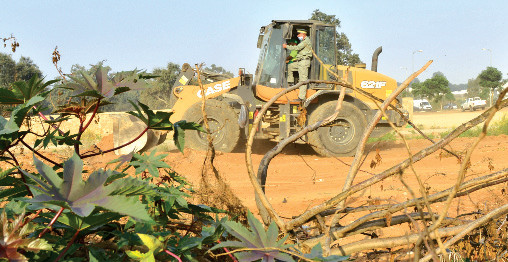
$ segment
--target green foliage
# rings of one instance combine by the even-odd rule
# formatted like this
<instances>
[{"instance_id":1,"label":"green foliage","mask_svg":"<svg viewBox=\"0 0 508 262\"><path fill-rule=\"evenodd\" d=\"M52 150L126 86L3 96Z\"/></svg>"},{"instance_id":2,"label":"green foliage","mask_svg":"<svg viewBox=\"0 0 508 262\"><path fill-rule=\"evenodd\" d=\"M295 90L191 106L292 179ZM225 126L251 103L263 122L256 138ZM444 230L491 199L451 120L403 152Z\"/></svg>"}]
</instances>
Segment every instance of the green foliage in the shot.
<instances>
[{"instance_id":1,"label":"green foliage","mask_svg":"<svg viewBox=\"0 0 508 262\"><path fill-rule=\"evenodd\" d=\"M449 87L449 82L445 76L440 72L434 73L432 78L427 79L421 83L413 83L412 87L414 87L412 91L415 97L426 98L431 100L435 103L441 102L444 97L451 92Z\"/></svg>"},{"instance_id":2,"label":"green foliage","mask_svg":"<svg viewBox=\"0 0 508 262\"><path fill-rule=\"evenodd\" d=\"M166 109L170 108L170 103L169 103L172 91L172 88L177 78L181 71L180 66L174 63L168 63L165 68L155 68L151 73L159 77L150 81L151 87L146 89L139 92L139 101L147 105L153 109Z\"/></svg>"},{"instance_id":3,"label":"green foliage","mask_svg":"<svg viewBox=\"0 0 508 262\"><path fill-rule=\"evenodd\" d=\"M341 256L335 255L325 256L324 257L322 248L321 243L319 243L311 249L311 253L310 254L306 254L304 255L305 257L314 261L331 262L341 261L345 261L349 260L349 256Z\"/></svg>"},{"instance_id":4,"label":"green foliage","mask_svg":"<svg viewBox=\"0 0 508 262\"><path fill-rule=\"evenodd\" d=\"M190 122L185 121L187 120L181 120L174 124L174 138L175 144L179 150L183 153L184 148L185 144L185 130L198 130L198 131L206 133L206 131L203 127L196 123Z\"/></svg>"},{"instance_id":5,"label":"green foliage","mask_svg":"<svg viewBox=\"0 0 508 262\"><path fill-rule=\"evenodd\" d=\"M498 121L494 122L490 124L487 130L487 135L489 136L508 135L508 117L506 114ZM482 131L483 126L478 126L473 128L472 128L461 134L460 137L477 137Z\"/></svg>"},{"instance_id":6,"label":"green foliage","mask_svg":"<svg viewBox=\"0 0 508 262\"><path fill-rule=\"evenodd\" d=\"M25 138L28 133L35 133L27 119L37 117L50 95L61 90L49 92L47 88L56 81L45 82L35 76L27 81L15 82L12 90L0 89L0 102L12 107L9 120L0 116L0 162L10 168L0 171L0 197L5 204L1 209L8 215L23 213L26 209L34 219L28 224L36 226L29 236L20 234L23 240L34 240L50 244L52 248L35 253L25 248L23 254L31 261L53 261L57 260L82 261L87 255L91 261L125 261L128 257L126 247L143 245L149 242L141 234L157 240L161 248L152 250L146 258L167 261L171 258L164 250L190 261L194 261L221 238L224 231L222 224L227 218L220 219L214 215L225 212L208 206L189 203L186 199L194 192L184 178L177 174L162 160L165 155L154 152L121 157L115 170L86 170L83 159L94 155L89 152L81 153L79 149L85 130L101 110L117 97L132 93L154 81L151 77L135 71L108 74L107 69L101 65L94 67L93 73L76 68L76 73L68 84L58 86L68 94L66 99L58 100L54 107L60 115L55 119L47 120L44 133L39 134L33 145L29 145ZM131 113L143 120L152 130L175 130L175 143L184 147L184 129L202 129L198 124L184 122L170 123L171 112L153 112L146 104L134 105L135 111ZM74 146L74 155L62 164L58 157L43 151L37 151L33 161L37 171L29 172L19 167L19 156L13 153L13 147L21 144L22 140L26 150L34 151L39 147L45 148L52 144L57 147L64 145ZM75 132L58 130L56 126L74 118L79 121L79 130ZM103 239L103 243L114 243L112 247L105 249L98 243L93 243L88 239ZM142 172L142 179L127 175ZM188 221L186 225L176 221Z\"/></svg>"},{"instance_id":7,"label":"green foliage","mask_svg":"<svg viewBox=\"0 0 508 262\"><path fill-rule=\"evenodd\" d=\"M154 176L159 177L159 173L158 168L171 168L168 164L160 160L165 158L168 154L162 154L156 155L156 150L154 150L149 154L134 154L132 160L130 164L136 169L136 174L139 174L143 172L147 171Z\"/></svg>"},{"instance_id":8,"label":"green foliage","mask_svg":"<svg viewBox=\"0 0 508 262\"><path fill-rule=\"evenodd\" d=\"M39 78L43 75L41 72L31 59L26 57L21 56L20 60L17 62L12 59L11 55L0 53L0 102L6 90L12 90L12 84L17 81L27 81L35 76ZM10 106L0 105L0 115L7 115L6 111Z\"/></svg>"},{"instance_id":9,"label":"green foliage","mask_svg":"<svg viewBox=\"0 0 508 262\"><path fill-rule=\"evenodd\" d=\"M40 95L45 98L49 92L48 89L49 86L59 81L57 80L53 80L45 82L41 79L35 74L28 82L24 81L18 81L13 83L13 92L14 96L11 104L21 104L25 102L38 95ZM19 101L14 101L17 99Z\"/></svg>"},{"instance_id":10,"label":"green foliage","mask_svg":"<svg viewBox=\"0 0 508 262\"><path fill-rule=\"evenodd\" d=\"M0 258L7 259L10 261L28 261L26 257L22 253L18 252L19 249L27 251L36 252L43 250L49 250L53 247L45 240L39 238L27 237L35 231L35 226L31 223L24 224L24 214L19 215L13 222L8 221L5 211L0 214L0 222L2 225L0 228Z\"/></svg>"},{"instance_id":11,"label":"green foliage","mask_svg":"<svg viewBox=\"0 0 508 262\"><path fill-rule=\"evenodd\" d=\"M15 81L16 67L16 62L13 60L11 55L3 54L5 53L0 53L0 88L7 88Z\"/></svg>"},{"instance_id":12,"label":"green foliage","mask_svg":"<svg viewBox=\"0 0 508 262\"><path fill-rule=\"evenodd\" d=\"M392 131L393 132L389 132L380 137L372 138L368 138L367 142L370 143L372 143L382 141L395 141L397 139L397 135Z\"/></svg>"},{"instance_id":13,"label":"green foliage","mask_svg":"<svg viewBox=\"0 0 508 262\"><path fill-rule=\"evenodd\" d=\"M84 90L86 91L74 96L88 96L96 98L110 98L115 95L131 90L139 90L147 87L146 76L138 70L117 73L114 77L108 79L108 70L100 65L96 70L94 78L87 71L79 71L79 76L68 76L74 81L67 84L66 87L68 88L80 90Z\"/></svg>"},{"instance_id":14,"label":"green foliage","mask_svg":"<svg viewBox=\"0 0 508 262\"><path fill-rule=\"evenodd\" d=\"M50 142L55 146L60 145L67 145L72 146L77 145L81 145L80 141L76 140L77 135L79 134L70 134L70 131L64 132L62 132L62 135L59 135L59 131L60 130L56 129L54 131L50 132L44 137L35 141L34 147L38 147L42 142L43 148L47 148Z\"/></svg>"},{"instance_id":15,"label":"green foliage","mask_svg":"<svg viewBox=\"0 0 508 262\"><path fill-rule=\"evenodd\" d=\"M27 131L19 131L27 115L30 110L37 111L34 106L35 106L45 99L41 96L35 96L26 102L15 107L11 113L11 116L9 120L7 120L0 115L0 152L2 152L10 147L12 143L27 133Z\"/></svg>"},{"instance_id":16,"label":"green foliage","mask_svg":"<svg viewBox=\"0 0 508 262\"><path fill-rule=\"evenodd\" d=\"M348 65L353 66L358 63L362 62L359 57L359 55L353 52L352 47L346 34L342 32L336 32L337 59L338 64L343 65ZM338 30L340 27L340 20L333 15L329 15L323 12L322 13L319 9L315 9L311 15L310 19L313 20L321 21L325 23L335 25Z\"/></svg>"},{"instance_id":17,"label":"green foliage","mask_svg":"<svg viewBox=\"0 0 508 262\"><path fill-rule=\"evenodd\" d=\"M160 251L163 245L161 241L155 237L150 235L142 234L137 234L141 240L143 244L144 245L148 248L148 252L144 253L141 253L141 252L137 250L133 251L128 250L126 253L129 257L137 261L146 262L155 262L154 252L155 253L159 251Z\"/></svg>"},{"instance_id":18,"label":"green foliage","mask_svg":"<svg viewBox=\"0 0 508 262\"><path fill-rule=\"evenodd\" d=\"M488 99L489 95L489 89L480 85L480 79L478 78L474 78L476 79L469 79L468 82L467 96L470 97L479 97L485 100Z\"/></svg>"},{"instance_id":19,"label":"green foliage","mask_svg":"<svg viewBox=\"0 0 508 262\"><path fill-rule=\"evenodd\" d=\"M48 203L71 209L76 214L82 217L86 217L90 215L96 206L104 208L111 211L130 216L134 218L147 221L151 221L144 207L136 197L130 197L123 195L114 195L112 193L125 186L122 180L115 181L108 185L105 184L108 178L112 175L112 171L99 170L92 173L87 181L83 181L82 176L83 166L83 162L76 153L70 159L64 162L63 179L59 177L53 169L34 157L34 163L38 172L46 181L45 182L23 170L24 175L30 178L37 183L39 187L28 183L35 197L28 202L35 203Z\"/></svg>"},{"instance_id":20,"label":"green foliage","mask_svg":"<svg viewBox=\"0 0 508 262\"><path fill-rule=\"evenodd\" d=\"M249 212L247 216L250 229L249 229L238 223L233 221L227 221L223 224L227 232L239 240L240 241L225 241L213 247L211 251L222 247L249 248L253 250L238 252L234 255L241 261L255 261L260 259L263 261L274 261L275 259L283 261L294 261L291 256L276 249L284 250L292 246L284 244L284 243L290 235L287 235L278 241L279 230L275 222L271 223L266 231L265 230L262 223L254 217L252 213Z\"/></svg>"},{"instance_id":21,"label":"green foliage","mask_svg":"<svg viewBox=\"0 0 508 262\"><path fill-rule=\"evenodd\" d=\"M16 69L15 81L23 81L23 80L27 81L35 76L35 77L40 78L42 78L42 73L39 69L37 65L28 57L21 56L19 60L16 64L15 71Z\"/></svg>"},{"instance_id":22,"label":"green foliage","mask_svg":"<svg viewBox=\"0 0 508 262\"><path fill-rule=\"evenodd\" d=\"M0 116L0 151L6 149L8 145L21 136L26 133L26 131L18 132L30 110L37 114L38 110L35 106L39 105L50 92L45 89L51 84L55 82L53 81L44 82L34 75L29 82L17 82L12 85L16 88L13 91L4 89L0 89L0 104L9 105L18 105L12 109L10 118L8 121L4 118Z\"/></svg>"},{"instance_id":23,"label":"green foliage","mask_svg":"<svg viewBox=\"0 0 508 262\"><path fill-rule=\"evenodd\" d=\"M483 87L486 87L492 89L499 87L500 87L502 79L502 73L497 68L491 67L486 67L488 68L484 70L478 75L478 79L480 80L479 84Z\"/></svg>"},{"instance_id":24,"label":"green foliage","mask_svg":"<svg viewBox=\"0 0 508 262\"><path fill-rule=\"evenodd\" d=\"M13 171L17 168L12 168L2 171L0 168L0 187L3 187L3 189L0 193L0 199L3 200L8 199L25 196L28 193L25 185L22 180L16 178Z\"/></svg>"},{"instance_id":25,"label":"green foliage","mask_svg":"<svg viewBox=\"0 0 508 262\"><path fill-rule=\"evenodd\" d=\"M174 112L165 112L161 111L155 112L152 110L150 110L148 106L142 103L138 103L139 106L135 104L131 101L132 106L135 108L136 112L132 111L126 112L140 119L149 129L160 130L173 130L173 124L168 120Z\"/></svg>"}]
</instances>

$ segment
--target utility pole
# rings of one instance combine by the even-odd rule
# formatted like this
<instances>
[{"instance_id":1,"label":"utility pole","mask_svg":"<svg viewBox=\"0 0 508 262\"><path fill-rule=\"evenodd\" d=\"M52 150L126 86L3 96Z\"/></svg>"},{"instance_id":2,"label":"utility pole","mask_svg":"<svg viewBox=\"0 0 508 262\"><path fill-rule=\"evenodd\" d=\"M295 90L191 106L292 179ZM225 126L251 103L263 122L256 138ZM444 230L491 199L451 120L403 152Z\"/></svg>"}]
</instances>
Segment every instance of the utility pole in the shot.
<instances>
[{"instance_id":1,"label":"utility pole","mask_svg":"<svg viewBox=\"0 0 508 262\"><path fill-rule=\"evenodd\" d=\"M490 67L492 67L492 50L487 48L482 48L482 51L488 51L490 54Z\"/></svg>"},{"instance_id":2,"label":"utility pole","mask_svg":"<svg viewBox=\"0 0 508 262\"><path fill-rule=\"evenodd\" d=\"M412 73L414 73L414 57L415 53L422 52L424 51L422 50L415 50L414 52L413 50L412 57Z\"/></svg>"}]
</instances>

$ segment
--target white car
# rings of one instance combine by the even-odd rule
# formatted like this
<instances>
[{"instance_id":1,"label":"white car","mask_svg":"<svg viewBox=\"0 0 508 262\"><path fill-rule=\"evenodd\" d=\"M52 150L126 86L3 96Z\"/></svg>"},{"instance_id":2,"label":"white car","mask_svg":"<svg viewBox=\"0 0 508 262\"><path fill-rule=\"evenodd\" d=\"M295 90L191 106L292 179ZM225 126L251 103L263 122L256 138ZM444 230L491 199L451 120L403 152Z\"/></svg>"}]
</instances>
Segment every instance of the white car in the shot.
<instances>
[{"instance_id":1,"label":"white car","mask_svg":"<svg viewBox=\"0 0 508 262\"><path fill-rule=\"evenodd\" d=\"M470 109L468 110L473 111L480 108L483 110L485 109L486 105L486 100L483 100L479 97L475 97L473 98L469 98L464 101L461 106L462 111L465 111L466 109Z\"/></svg>"}]
</instances>

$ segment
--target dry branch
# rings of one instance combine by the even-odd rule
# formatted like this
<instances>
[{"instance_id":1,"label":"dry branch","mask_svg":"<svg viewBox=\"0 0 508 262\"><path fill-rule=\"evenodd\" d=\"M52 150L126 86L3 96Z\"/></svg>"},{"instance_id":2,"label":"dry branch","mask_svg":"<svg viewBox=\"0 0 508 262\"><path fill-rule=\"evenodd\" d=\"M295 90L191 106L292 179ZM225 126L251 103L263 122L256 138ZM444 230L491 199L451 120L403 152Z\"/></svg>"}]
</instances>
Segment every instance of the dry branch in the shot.
<instances>
[{"instance_id":1,"label":"dry branch","mask_svg":"<svg viewBox=\"0 0 508 262\"><path fill-rule=\"evenodd\" d=\"M256 178L252 163L252 145L254 138L255 132L251 132L248 137L246 149L246 161L249 177L254 188L258 205L259 210L264 222L267 223L271 217L284 232L285 226L283 221L277 214L271 205L263 192L263 189L261 185L262 182L260 178ZM281 152L284 147L307 133L316 129L322 125L326 124L326 119L305 127L296 133L285 139L278 144L268 153L271 157L264 158L265 162L260 167L261 173L265 173L271 159L276 155ZM297 83L296 85L289 87L280 92L265 103L259 111L257 116L253 122L253 126L257 126L268 109L277 99L289 92L295 90L301 86L310 83L323 83L340 85L344 85L351 88L351 85L345 83L333 81L313 80L308 80L306 81Z\"/></svg>"},{"instance_id":2,"label":"dry branch","mask_svg":"<svg viewBox=\"0 0 508 262\"><path fill-rule=\"evenodd\" d=\"M221 176L214 164L216 153L213 142L212 132L217 130L211 130L208 121L208 116L206 110L207 97L202 96L201 103L201 113L203 117L203 123L207 134L206 135L208 144L205 158L202 165L201 172L201 184L199 189L199 193L202 203L222 209L226 208L228 210L236 214L246 215L246 209L240 200L232 191L230 187ZM201 73L200 68L203 66L195 64L198 82L201 92L205 93L201 78Z\"/></svg>"},{"instance_id":3,"label":"dry branch","mask_svg":"<svg viewBox=\"0 0 508 262\"><path fill-rule=\"evenodd\" d=\"M333 208L347 197L363 190L396 174L402 173L410 165L410 160L406 159L400 163L370 178L352 186L348 191L343 191L329 200L308 210L298 217L286 223L286 229L291 230L304 224L316 215L329 209ZM413 161L417 162L440 149L449 144L454 139L464 132L486 120L489 113L494 110L490 108L475 118L461 125L451 132L446 137L413 155ZM499 103L501 108L508 106L508 98Z\"/></svg>"},{"instance_id":4,"label":"dry branch","mask_svg":"<svg viewBox=\"0 0 508 262\"><path fill-rule=\"evenodd\" d=\"M305 241L305 245L312 246L324 240L325 236L330 233L337 238L358 234L389 226L413 222L417 220L430 220L439 226L442 219L446 219L446 225L464 223L465 221L432 213L429 204L447 200L447 196L460 197L480 189L508 181L508 169L468 181L464 183L462 178L456 186L431 195L420 188L422 197L416 198L413 192L413 199L394 205L384 205L353 208L342 208L343 204L348 197L382 181L387 178L397 174L402 174L411 164L419 161L440 149L448 151L444 147L464 132L485 121L484 134L492 116L501 108L508 106L508 99L502 100L502 96L497 102L496 106L487 110L477 117L461 125L445 137L413 155L408 148L409 158L390 168L360 183L353 185L354 178L361 165L366 142L373 128L391 104L394 99L412 79L408 78L380 107L376 115L372 120L359 146L342 192L329 200L304 212L299 216L287 222L281 219L271 205L264 193L264 185L266 181L267 170L271 160L288 144L296 140L305 134L316 129L334 119L334 115L322 121L308 125L289 137L281 141L264 156L258 168L257 179L254 173L251 156L253 139L256 132L250 132L247 143L246 160L250 179L255 189L257 203L264 221L274 220L284 232L295 230L316 217L319 221L319 226L321 235ZM380 247L392 247L423 241L428 244L432 244L432 240L437 240L442 250L444 246L439 237L452 236L463 230L468 224L445 228L436 227L431 229L424 227L425 234L419 233L396 238L379 239L359 241L334 250L334 254L350 254L358 251ZM324 219L320 216L326 216L341 213L352 213L367 210L380 210L362 217L343 227L334 227L336 219L332 218L330 225L332 231L324 230ZM275 96L262 107L252 125L257 126L270 106L280 97L304 84L315 82L331 83L342 86L341 96L345 93L344 88L358 89L344 82L322 81L307 80L282 91ZM393 214L414 206L418 206L419 213L415 213L392 216ZM430 213L423 213L423 204L427 207ZM430 60L419 72L423 71L431 62ZM388 224L385 217L390 216ZM418 72L412 76L417 77ZM432 253L436 254L432 248Z\"/></svg>"},{"instance_id":5,"label":"dry branch","mask_svg":"<svg viewBox=\"0 0 508 262\"><path fill-rule=\"evenodd\" d=\"M469 233L473 230L485 224L491 220L495 219L500 216L508 213L508 204L506 204L490 212L486 215L468 224L467 223L467 227L463 229L460 233L456 234L453 238L444 243L444 248L448 248L449 247ZM428 261L430 258L429 254L423 258L419 261L425 262L423 261ZM439 248L436 252L440 252Z\"/></svg>"},{"instance_id":6,"label":"dry branch","mask_svg":"<svg viewBox=\"0 0 508 262\"><path fill-rule=\"evenodd\" d=\"M333 248L331 254L338 255L349 255L360 251L383 248L389 248L411 244L416 242L420 236L420 234L413 234L404 236L379 239L368 239L345 245L337 248ZM508 213L508 204L498 208L484 216L476 220L464 225L444 228L437 229L440 237L459 236L459 239L472 230L484 224L492 219L494 219L504 214ZM430 236L432 238L436 238L436 234L433 231ZM449 246L448 242L451 242L451 240L445 243L445 248ZM431 258L429 257L425 257L425 259Z\"/></svg>"},{"instance_id":7,"label":"dry branch","mask_svg":"<svg viewBox=\"0 0 508 262\"><path fill-rule=\"evenodd\" d=\"M337 238L348 236L353 232L362 227L370 221L376 219L384 218L389 214L393 214L408 209L424 202L423 196L419 198L412 199L395 205L390 205L374 206L380 208L390 206L387 209L368 214L352 222L347 225L333 230L333 235ZM467 195L475 191L491 186L503 183L508 181L508 168L503 170L467 181L461 185L457 194L456 197L459 197ZM428 201L431 203L443 202L452 190L452 187L428 196ZM315 246L319 241L324 241L323 236L318 236L318 237L304 241L307 246ZM329 214L331 211L327 211Z\"/></svg>"}]
</instances>

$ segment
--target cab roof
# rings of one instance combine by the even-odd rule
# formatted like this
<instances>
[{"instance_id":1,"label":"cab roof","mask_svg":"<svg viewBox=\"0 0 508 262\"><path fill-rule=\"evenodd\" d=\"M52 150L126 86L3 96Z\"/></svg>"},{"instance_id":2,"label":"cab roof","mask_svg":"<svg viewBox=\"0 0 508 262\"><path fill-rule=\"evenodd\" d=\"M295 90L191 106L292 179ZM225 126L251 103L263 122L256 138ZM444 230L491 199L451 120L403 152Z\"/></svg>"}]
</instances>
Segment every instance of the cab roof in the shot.
<instances>
[{"instance_id":1,"label":"cab roof","mask_svg":"<svg viewBox=\"0 0 508 262\"><path fill-rule=\"evenodd\" d=\"M313 25L326 26L335 27L334 25L330 24L323 23L322 21L312 20L272 20L272 23L281 24L289 23L291 24L310 25L308 26Z\"/></svg>"}]
</instances>

